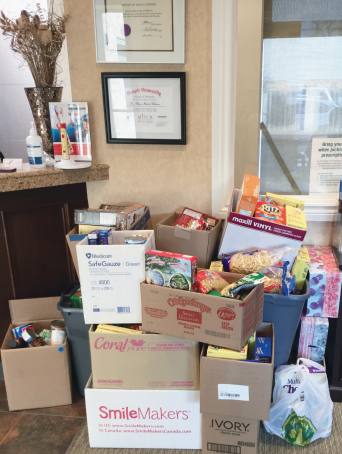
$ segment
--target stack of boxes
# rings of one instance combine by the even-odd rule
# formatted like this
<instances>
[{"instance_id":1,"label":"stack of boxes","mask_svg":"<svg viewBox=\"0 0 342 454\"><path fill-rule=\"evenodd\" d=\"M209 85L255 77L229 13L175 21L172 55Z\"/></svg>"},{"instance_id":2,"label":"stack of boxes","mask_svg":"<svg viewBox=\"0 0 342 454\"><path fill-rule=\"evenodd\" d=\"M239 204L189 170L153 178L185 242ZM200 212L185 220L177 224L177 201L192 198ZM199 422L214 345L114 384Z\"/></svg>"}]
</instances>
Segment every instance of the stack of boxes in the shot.
<instances>
[{"instance_id":1,"label":"stack of boxes","mask_svg":"<svg viewBox=\"0 0 342 454\"><path fill-rule=\"evenodd\" d=\"M148 284L145 280L145 252L154 248L154 232L148 230L149 236L146 245L123 245L120 236L123 232L113 232L113 245L89 246L83 240L77 246L85 321L92 324L89 334L92 366L92 375L85 390L90 447L196 449L255 454L257 449L260 420L269 418L273 372L273 347L271 363L250 362L207 357L207 343L240 351L256 330L258 336L274 339L272 323L262 323L263 305L263 284L258 285L244 300L226 299L179 289ZM101 325L99 330L98 323L139 324L139 331L131 332ZM221 272L222 276L229 282L234 282L242 276ZM133 263L139 272L128 274ZM205 344L200 352L199 341ZM121 307L130 308L123 313ZM107 281L102 286L98 281Z\"/></svg>"}]
</instances>

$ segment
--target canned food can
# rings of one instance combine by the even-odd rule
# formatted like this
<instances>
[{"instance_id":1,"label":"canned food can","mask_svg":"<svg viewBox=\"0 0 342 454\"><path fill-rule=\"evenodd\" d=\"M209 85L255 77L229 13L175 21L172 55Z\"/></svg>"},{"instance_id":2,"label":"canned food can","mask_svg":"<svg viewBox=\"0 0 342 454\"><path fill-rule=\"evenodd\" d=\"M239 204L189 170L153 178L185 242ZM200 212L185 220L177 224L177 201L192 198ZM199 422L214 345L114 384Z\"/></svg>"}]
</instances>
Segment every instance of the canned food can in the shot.
<instances>
[{"instance_id":1,"label":"canned food can","mask_svg":"<svg viewBox=\"0 0 342 454\"><path fill-rule=\"evenodd\" d=\"M51 345L55 345L62 344L64 341L66 337L66 331L65 324L64 320L56 320L51 323Z\"/></svg>"},{"instance_id":2,"label":"canned food can","mask_svg":"<svg viewBox=\"0 0 342 454\"><path fill-rule=\"evenodd\" d=\"M19 326L12 329L12 333L13 333L15 339L22 337L23 331L24 331L29 328L30 329L34 331L34 327L32 323L30 323L28 324Z\"/></svg>"},{"instance_id":3,"label":"canned food can","mask_svg":"<svg viewBox=\"0 0 342 454\"><path fill-rule=\"evenodd\" d=\"M125 244L145 244L147 239L146 238L145 236L141 235L133 235L125 237Z\"/></svg>"}]
</instances>

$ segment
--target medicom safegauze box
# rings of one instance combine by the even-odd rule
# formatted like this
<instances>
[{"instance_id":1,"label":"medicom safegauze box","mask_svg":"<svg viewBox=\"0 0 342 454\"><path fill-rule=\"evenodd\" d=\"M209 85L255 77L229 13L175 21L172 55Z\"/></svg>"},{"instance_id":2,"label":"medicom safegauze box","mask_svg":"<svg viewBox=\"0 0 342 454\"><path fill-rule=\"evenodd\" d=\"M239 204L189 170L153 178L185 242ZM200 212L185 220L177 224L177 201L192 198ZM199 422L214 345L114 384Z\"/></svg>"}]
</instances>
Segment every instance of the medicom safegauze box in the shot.
<instances>
[{"instance_id":1,"label":"medicom safegauze box","mask_svg":"<svg viewBox=\"0 0 342 454\"><path fill-rule=\"evenodd\" d=\"M85 389L85 395L90 448L144 448L167 449L201 449L201 420L199 391L135 390L92 389L91 377Z\"/></svg>"},{"instance_id":2,"label":"medicom safegauze box","mask_svg":"<svg viewBox=\"0 0 342 454\"><path fill-rule=\"evenodd\" d=\"M149 234L146 243L134 245L125 243L125 237L130 234L125 231L112 231L113 244L89 245L87 236L78 243L76 247L79 269L79 275L82 291L84 318L86 324L101 323L141 323L141 308L140 283L145 280L145 251L155 247L154 230L135 231L136 235L140 233Z\"/></svg>"}]
</instances>

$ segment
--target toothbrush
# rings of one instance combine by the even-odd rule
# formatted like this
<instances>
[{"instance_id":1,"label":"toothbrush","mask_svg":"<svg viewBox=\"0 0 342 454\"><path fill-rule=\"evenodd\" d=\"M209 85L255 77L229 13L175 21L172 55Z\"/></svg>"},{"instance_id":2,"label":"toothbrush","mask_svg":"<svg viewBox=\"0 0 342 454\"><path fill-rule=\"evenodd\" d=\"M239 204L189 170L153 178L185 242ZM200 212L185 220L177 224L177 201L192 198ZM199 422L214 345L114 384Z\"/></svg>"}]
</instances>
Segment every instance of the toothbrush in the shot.
<instances>
[{"instance_id":1,"label":"toothbrush","mask_svg":"<svg viewBox=\"0 0 342 454\"><path fill-rule=\"evenodd\" d=\"M60 124L63 123L64 123L63 118L63 109L61 106L59 109L59 113L58 111L58 107L56 106L54 106L55 113L59 124L57 124L57 127L60 131ZM67 139L67 143L69 151L69 155L72 155L73 153L73 149L68 135L66 132Z\"/></svg>"}]
</instances>

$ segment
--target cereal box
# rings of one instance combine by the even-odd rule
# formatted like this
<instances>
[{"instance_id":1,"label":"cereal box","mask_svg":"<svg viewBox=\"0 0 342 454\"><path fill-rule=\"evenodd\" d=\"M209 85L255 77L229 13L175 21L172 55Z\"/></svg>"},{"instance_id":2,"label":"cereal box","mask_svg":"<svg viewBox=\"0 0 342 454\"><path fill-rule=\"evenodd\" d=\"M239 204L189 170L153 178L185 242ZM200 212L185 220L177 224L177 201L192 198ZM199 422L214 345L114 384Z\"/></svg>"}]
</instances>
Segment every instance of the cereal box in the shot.
<instances>
[{"instance_id":1,"label":"cereal box","mask_svg":"<svg viewBox=\"0 0 342 454\"><path fill-rule=\"evenodd\" d=\"M196 290L197 258L198 257L155 250L149 250L145 255L146 282L149 283L161 286L174 288L174 289L194 291Z\"/></svg>"},{"instance_id":2,"label":"cereal box","mask_svg":"<svg viewBox=\"0 0 342 454\"><path fill-rule=\"evenodd\" d=\"M332 250L330 247L326 247L306 246L309 254L311 263L309 268L310 276L310 296L307 303L307 309L306 316L337 318L338 316L341 288L341 275Z\"/></svg>"}]
</instances>

